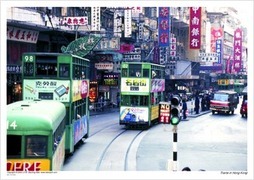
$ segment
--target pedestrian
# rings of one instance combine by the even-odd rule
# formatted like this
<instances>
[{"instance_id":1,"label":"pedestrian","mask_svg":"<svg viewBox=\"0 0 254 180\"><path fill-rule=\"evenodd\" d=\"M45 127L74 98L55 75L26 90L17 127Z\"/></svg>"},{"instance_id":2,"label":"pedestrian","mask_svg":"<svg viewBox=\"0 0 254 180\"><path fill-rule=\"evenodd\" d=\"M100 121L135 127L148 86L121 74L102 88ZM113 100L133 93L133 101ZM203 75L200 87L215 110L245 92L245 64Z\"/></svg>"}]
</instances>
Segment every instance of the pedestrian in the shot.
<instances>
[{"instance_id":1,"label":"pedestrian","mask_svg":"<svg viewBox=\"0 0 254 180\"><path fill-rule=\"evenodd\" d=\"M196 114L199 114L199 111L200 103L198 95L196 95L195 100L195 110Z\"/></svg>"},{"instance_id":2,"label":"pedestrian","mask_svg":"<svg viewBox=\"0 0 254 180\"><path fill-rule=\"evenodd\" d=\"M183 111L183 119L185 120L187 117L187 106L186 99L183 99L182 109Z\"/></svg>"},{"instance_id":3,"label":"pedestrian","mask_svg":"<svg viewBox=\"0 0 254 180\"><path fill-rule=\"evenodd\" d=\"M206 97L206 101L207 105L206 108L207 106L207 110L210 110L210 95L209 93Z\"/></svg>"},{"instance_id":4,"label":"pedestrian","mask_svg":"<svg viewBox=\"0 0 254 180\"><path fill-rule=\"evenodd\" d=\"M206 109L206 99L205 95L203 95L201 101L201 111L205 111Z\"/></svg>"},{"instance_id":5,"label":"pedestrian","mask_svg":"<svg viewBox=\"0 0 254 180\"><path fill-rule=\"evenodd\" d=\"M121 95L117 94L117 107L120 107L120 96Z\"/></svg>"}]
</instances>

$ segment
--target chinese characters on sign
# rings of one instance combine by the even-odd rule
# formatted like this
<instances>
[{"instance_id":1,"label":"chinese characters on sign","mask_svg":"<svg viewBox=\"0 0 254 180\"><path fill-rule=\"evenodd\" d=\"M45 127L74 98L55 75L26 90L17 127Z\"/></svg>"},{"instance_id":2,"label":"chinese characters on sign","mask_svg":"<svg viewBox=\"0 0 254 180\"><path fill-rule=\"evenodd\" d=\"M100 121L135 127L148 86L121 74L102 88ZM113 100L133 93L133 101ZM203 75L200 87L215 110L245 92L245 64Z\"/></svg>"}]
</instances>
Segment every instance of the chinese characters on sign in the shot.
<instances>
[{"instance_id":1,"label":"chinese characters on sign","mask_svg":"<svg viewBox=\"0 0 254 180\"><path fill-rule=\"evenodd\" d=\"M233 52L234 56L234 70L235 72L239 72L241 69L242 53L242 30L239 28L235 30L234 35L234 54Z\"/></svg>"},{"instance_id":2,"label":"chinese characters on sign","mask_svg":"<svg viewBox=\"0 0 254 180\"><path fill-rule=\"evenodd\" d=\"M223 34L223 30L222 28L218 28L212 27L211 30L211 43L210 48L211 48L210 52L215 52L216 48L216 42L218 39L222 39Z\"/></svg>"},{"instance_id":3,"label":"chinese characters on sign","mask_svg":"<svg viewBox=\"0 0 254 180\"><path fill-rule=\"evenodd\" d=\"M200 49L201 39L201 7L191 7L190 10L190 34L190 38L189 45L190 49Z\"/></svg>"},{"instance_id":4,"label":"chinese characters on sign","mask_svg":"<svg viewBox=\"0 0 254 180\"><path fill-rule=\"evenodd\" d=\"M159 7L159 14L158 23L159 39L159 47L168 47L169 45L170 29L170 12L169 7Z\"/></svg>"},{"instance_id":5,"label":"chinese characters on sign","mask_svg":"<svg viewBox=\"0 0 254 180\"><path fill-rule=\"evenodd\" d=\"M92 7L91 10L92 8L91 13L91 30L94 31L100 31L100 23L101 25L100 20L101 22L100 15L100 7Z\"/></svg>"},{"instance_id":6,"label":"chinese characters on sign","mask_svg":"<svg viewBox=\"0 0 254 180\"><path fill-rule=\"evenodd\" d=\"M61 20L61 25L88 25L88 17L86 16L82 17L64 17L62 21Z\"/></svg>"},{"instance_id":7,"label":"chinese characters on sign","mask_svg":"<svg viewBox=\"0 0 254 180\"><path fill-rule=\"evenodd\" d=\"M222 40L221 39L217 39L216 42L216 52L218 56L218 63L221 64L221 60L223 56L222 52L223 54L222 47Z\"/></svg>"},{"instance_id":8,"label":"chinese characters on sign","mask_svg":"<svg viewBox=\"0 0 254 180\"><path fill-rule=\"evenodd\" d=\"M132 30L131 17L132 19L131 9L126 9L128 10L124 10L124 23L125 21L124 26L124 37L131 37Z\"/></svg>"},{"instance_id":9,"label":"chinese characters on sign","mask_svg":"<svg viewBox=\"0 0 254 180\"><path fill-rule=\"evenodd\" d=\"M31 30L19 28L8 26L7 29L7 40L22 41L22 42L33 43L37 43L38 37L40 32Z\"/></svg>"}]
</instances>

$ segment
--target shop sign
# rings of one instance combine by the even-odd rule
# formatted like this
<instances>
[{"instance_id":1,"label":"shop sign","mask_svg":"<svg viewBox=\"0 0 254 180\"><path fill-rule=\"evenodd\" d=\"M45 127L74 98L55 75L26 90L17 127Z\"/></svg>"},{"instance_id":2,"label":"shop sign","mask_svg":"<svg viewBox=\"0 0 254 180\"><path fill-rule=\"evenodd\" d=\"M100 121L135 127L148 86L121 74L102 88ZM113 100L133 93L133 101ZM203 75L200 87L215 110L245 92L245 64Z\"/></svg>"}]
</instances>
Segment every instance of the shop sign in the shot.
<instances>
[{"instance_id":1,"label":"shop sign","mask_svg":"<svg viewBox=\"0 0 254 180\"><path fill-rule=\"evenodd\" d=\"M86 16L82 17L64 17L61 22L61 25L80 25L78 26L82 25L85 26L83 25L88 25L88 17Z\"/></svg>"},{"instance_id":2,"label":"shop sign","mask_svg":"<svg viewBox=\"0 0 254 180\"><path fill-rule=\"evenodd\" d=\"M99 70L113 70L113 63L95 63L95 68Z\"/></svg>"},{"instance_id":3,"label":"shop sign","mask_svg":"<svg viewBox=\"0 0 254 180\"><path fill-rule=\"evenodd\" d=\"M93 50L95 51L110 50L119 50L120 48L120 41L119 37L105 38L107 37L103 38L99 41L99 42L94 48Z\"/></svg>"},{"instance_id":4,"label":"shop sign","mask_svg":"<svg viewBox=\"0 0 254 180\"><path fill-rule=\"evenodd\" d=\"M170 15L170 8L168 7L159 7L159 13L158 24L159 40L159 47L168 47L170 43L169 41L170 33Z\"/></svg>"},{"instance_id":5,"label":"shop sign","mask_svg":"<svg viewBox=\"0 0 254 180\"><path fill-rule=\"evenodd\" d=\"M234 71L236 72L240 72L242 64L242 43L243 31L239 28L235 30L234 35L234 51L233 55L234 63Z\"/></svg>"},{"instance_id":6,"label":"shop sign","mask_svg":"<svg viewBox=\"0 0 254 180\"><path fill-rule=\"evenodd\" d=\"M37 31L31 30L20 28L9 26L7 26L7 40L20 41L20 42L33 43L37 43L38 38L39 34L39 32Z\"/></svg>"},{"instance_id":7,"label":"shop sign","mask_svg":"<svg viewBox=\"0 0 254 180\"><path fill-rule=\"evenodd\" d=\"M68 53L82 57L86 56L94 47L99 41L100 39L100 37L92 35L89 35L82 37L71 42L67 47L63 46L61 47L61 51L64 53Z\"/></svg>"},{"instance_id":8,"label":"shop sign","mask_svg":"<svg viewBox=\"0 0 254 180\"><path fill-rule=\"evenodd\" d=\"M20 73L22 72L22 68L21 65L7 65L7 73L21 74Z\"/></svg>"},{"instance_id":9,"label":"shop sign","mask_svg":"<svg viewBox=\"0 0 254 180\"><path fill-rule=\"evenodd\" d=\"M202 23L201 14L201 7L191 7L190 10L190 27L189 33L190 31L190 38L189 45L190 49L200 49L201 45L201 21Z\"/></svg>"}]
</instances>

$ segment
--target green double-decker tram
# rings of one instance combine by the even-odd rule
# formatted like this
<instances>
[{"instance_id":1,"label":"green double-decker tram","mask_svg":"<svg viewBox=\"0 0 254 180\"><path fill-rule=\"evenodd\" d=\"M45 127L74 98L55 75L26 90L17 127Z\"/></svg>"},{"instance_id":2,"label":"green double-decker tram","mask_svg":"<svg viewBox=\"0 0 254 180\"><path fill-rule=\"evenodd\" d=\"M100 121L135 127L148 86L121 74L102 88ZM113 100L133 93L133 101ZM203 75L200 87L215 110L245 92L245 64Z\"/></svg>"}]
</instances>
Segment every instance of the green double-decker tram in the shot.
<instances>
[{"instance_id":1,"label":"green double-decker tram","mask_svg":"<svg viewBox=\"0 0 254 180\"><path fill-rule=\"evenodd\" d=\"M72 54L35 52L37 53L24 53L22 56L22 66L23 70L22 73L23 85L22 92L23 100L32 100L37 99L54 100L62 102L65 106L67 115L66 126L66 146L65 144L66 153L73 153L76 144L89 136L89 112L88 108L89 84L89 74L90 62L89 60Z\"/></svg>"},{"instance_id":2,"label":"green double-decker tram","mask_svg":"<svg viewBox=\"0 0 254 180\"><path fill-rule=\"evenodd\" d=\"M153 124L159 120L159 102L164 101L165 95L165 66L157 64L146 62L121 62L121 92L120 115L119 119L120 125L149 127Z\"/></svg>"},{"instance_id":3,"label":"green double-decker tram","mask_svg":"<svg viewBox=\"0 0 254 180\"><path fill-rule=\"evenodd\" d=\"M61 170L64 162L65 154L65 139L66 109L63 103L58 101L46 100L27 100L25 101L18 101L7 105L7 171L20 172L54 171L58 171Z\"/></svg>"}]
</instances>

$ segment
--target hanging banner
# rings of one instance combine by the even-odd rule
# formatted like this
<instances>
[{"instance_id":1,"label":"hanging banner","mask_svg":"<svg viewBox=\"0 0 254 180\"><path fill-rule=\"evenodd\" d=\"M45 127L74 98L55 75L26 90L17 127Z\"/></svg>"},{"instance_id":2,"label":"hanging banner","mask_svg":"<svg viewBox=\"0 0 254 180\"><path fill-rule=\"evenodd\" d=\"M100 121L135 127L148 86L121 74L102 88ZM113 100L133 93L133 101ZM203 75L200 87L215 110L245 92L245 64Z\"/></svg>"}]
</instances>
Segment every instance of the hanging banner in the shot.
<instances>
[{"instance_id":1,"label":"hanging banner","mask_svg":"<svg viewBox=\"0 0 254 180\"><path fill-rule=\"evenodd\" d=\"M189 45L190 49L200 49L201 45L201 7L191 7L190 10L190 24L189 31L190 38Z\"/></svg>"},{"instance_id":2,"label":"hanging banner","mask_svg":"<svg viewBox=\"0 0 254 180\"><path fill-rule=\"evenodd\" d=\"M236 72L240 72L241 68L242 56L242 30L239 28L235 30L234 35L234 46L233 44L234 48L234 71Z\"/></svg>"},{"instance_id":3,"label":"hanging banner","mask_svg":"<svg viewBox=\"0 0 254 180\"><path fill-rule=\"evenodd\" d=\"M169 44L170 30L170 11L169 7L159 7L159 12L158 23L159 41L159 47L168 47L170 43Z\"/></svg>"}]
</instances>

